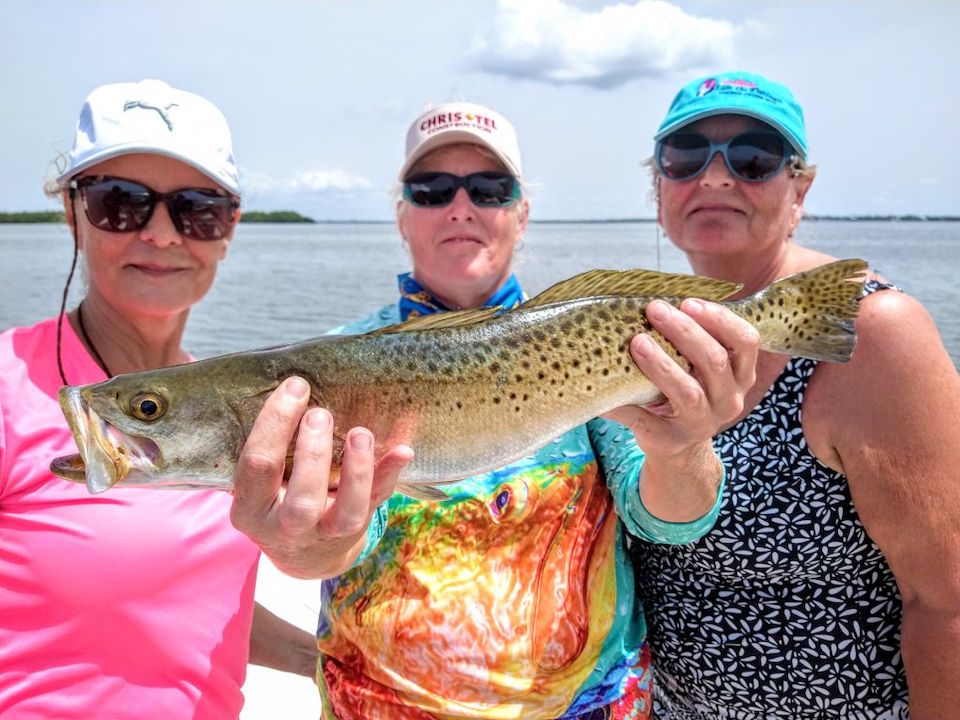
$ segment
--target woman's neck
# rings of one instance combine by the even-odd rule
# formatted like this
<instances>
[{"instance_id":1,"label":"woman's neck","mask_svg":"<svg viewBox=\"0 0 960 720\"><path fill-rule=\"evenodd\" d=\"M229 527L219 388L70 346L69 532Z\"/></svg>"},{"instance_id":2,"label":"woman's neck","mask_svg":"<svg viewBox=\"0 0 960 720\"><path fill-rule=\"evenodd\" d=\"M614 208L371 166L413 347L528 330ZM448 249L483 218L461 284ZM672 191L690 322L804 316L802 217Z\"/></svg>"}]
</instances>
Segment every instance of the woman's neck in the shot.
<instances>
[{"instance_id":1,"label":"woman's neck","mask_svg":"<svg viewBox=\"0 0 960 720\"><path fill-rule=\"evenodd\" d=\"M737 299L749 296L765 288L778 279L822 265L835 259L812 249L801 247L788 240L774 252L746 257L740 255L734 256L719 256L708 254L698 255L690 254L687 258L696 274L740 283L744 287L730 299Z\"/></svg>"},{"instance_id":2,"label":"woman's neck","mask_svg":"<svg viewBox=\"0 0 960 720\"><path fill-rule=\"evenodd\" d=\"M492 298L509 277L509 273L492 283L469 285L465 283L455 288L455 292L448 294L439 293L432 287L419 278L414 270L413 276L421 285L446 307L453 310L476 308L482 307L488 300Z\"/></svg>"},{"instance_id":3,"label":"woman's neck","mask_svg":"<svg viewBox=\"0 0 960 720\"><path fill-rule=\"evenodd\" d=\"M789 264L790 250L784 245L773 252L745 257L741 255L720 255L708 253L688 253L688 260L694 272L699 275L736 282L744 287L730 299L738 299L754 294L785 274L785 269Z\"/></svg>"},{"instance_id":4,"label":"woman's neck","mask_svg":"<svg viewBox=\"0 0 960 720\"><path fill-rule=\"evenodd\" d=\"M92 355L102 364L107 375L146 370L186 362L190 358L180 346L188 314L188 310L173 316L157 316L133 317L118 311L96 294L88 294L79 307L68 315L74 329Z\"/></svg>"}]
</instances>

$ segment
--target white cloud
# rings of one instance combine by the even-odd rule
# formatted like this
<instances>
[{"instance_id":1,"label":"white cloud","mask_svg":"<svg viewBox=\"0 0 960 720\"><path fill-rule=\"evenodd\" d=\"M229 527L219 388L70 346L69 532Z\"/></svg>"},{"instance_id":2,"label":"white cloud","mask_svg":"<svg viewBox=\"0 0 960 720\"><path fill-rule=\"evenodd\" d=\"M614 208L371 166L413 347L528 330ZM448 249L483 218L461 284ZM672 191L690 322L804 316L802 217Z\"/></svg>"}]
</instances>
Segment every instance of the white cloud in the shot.
<instances>
[{"instance_id":1,"label":"white cloud","mask_svg":"<svg viewBox=\"0 0 960 720\"><path fill-rule=\"evenodd\" d=\"M318 194L345 193L368 190L372 187L370 182L362 177L350 174L342 170L317 170L296 172L292 177L280 179L273 178L264 173L241 169L241 183L244 193L257 194L283 194L295 193Z\"/></svg>"},{"instance_id":2,"label":"white cloud","mask_svg":"<svg viewBox=\"0 0 960 720\"><path fill-rule=\"evenodd\" d=\"M310 192L351 191L368 189L372 186L366 179L359 176L352 175L338 169L339 170L306 171L296 173L290 182L291 189Z\"/></svg>"},{"instance_id":3,"label":"white cloud","mask_svg":"<svg viewBox=\"0 0 960 720\"><path fill-rule=\"evenodd\" d=\"M692 16L665 0L638 0L633 4L609 5L595 12L580 10L560 0L500 0L492 31L476 38L469 55L471 67L480 71L559 85L580 84L603 89L617 87L642 76L657 76L667 72L729 65L738 27L730 22Z\"/></svg>"}]
</instances>

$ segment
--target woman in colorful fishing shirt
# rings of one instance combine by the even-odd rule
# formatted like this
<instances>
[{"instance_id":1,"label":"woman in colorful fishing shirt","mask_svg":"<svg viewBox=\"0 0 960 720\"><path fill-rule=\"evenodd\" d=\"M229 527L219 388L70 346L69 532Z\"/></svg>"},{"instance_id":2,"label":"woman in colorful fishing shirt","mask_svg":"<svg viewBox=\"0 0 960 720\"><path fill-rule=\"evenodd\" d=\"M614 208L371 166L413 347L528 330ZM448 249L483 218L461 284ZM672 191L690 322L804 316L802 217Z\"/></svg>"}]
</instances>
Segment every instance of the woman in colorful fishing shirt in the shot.
<instances>
[{"instance_id":1,"label":"woman in colorful fishing shirt","mask_svg":"<svg viewBox=\"0 0 960 720\"><path fill-rule=\"evenodd\" d=\"M672 401L650 409L626 408L615 416L641 428L637 437L618 423L598 419L558 437L535 454L502 468L443 487L450 497L441 503L396 494L373 516L365 547L352 569L326 581L317 635L320 654L317 677L327 717L343 720L458 718L647 718L651 707L651 674L643 610L637 601L626 547L632 535L654 542L688 543L703 535L713 524L723 484L723 469L708 440L718 427L738 413L742 389L751 383L758 342L752 328L717 306L696 302L683 305L688 314L654 302L650 320L685 351L699 370L690 376L639 335L630 347L637 363ZM511 270L515 250L526 226L530 205L523 192L520 154L514 127L498 112L470 103L449 103L418 116L408 132L396 221L412 258L413 271L399 276L399 300L334 332L361 333L422 315L483 306L515 307L526 297Z\"/></svg>"}]
</instances>

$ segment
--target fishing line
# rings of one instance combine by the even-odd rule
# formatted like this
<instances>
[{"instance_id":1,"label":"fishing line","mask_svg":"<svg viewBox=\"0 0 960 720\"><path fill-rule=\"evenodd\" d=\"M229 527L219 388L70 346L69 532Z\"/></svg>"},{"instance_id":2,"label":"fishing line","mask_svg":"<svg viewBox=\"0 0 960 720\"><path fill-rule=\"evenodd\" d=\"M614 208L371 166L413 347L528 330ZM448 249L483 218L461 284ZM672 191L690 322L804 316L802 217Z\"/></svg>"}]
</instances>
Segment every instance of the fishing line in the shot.
<instances>
[{"instance_id":1,"label":"fishing line","mask_svg":"<svg viewBox=\"0 0 960 720\"><path fill-rule=\"evenodd\" d=\"M69 193L71 209L74 245L73 257L67 280L63 291L62 300L58 316L57 327L57 341L56 345L57 363L59 374L64 386L68 384L66 379L62 362L62 326L69 290L76 267L78 256L78 227L76 215L76 208L74 207L75 189L70 187Z\"/></svg>"},{"instance_id":2,"label":"fishing line","mask_svg":"<svg viewBox=\"0 0 960 720\"><path fill-rule=\"evenodd\" d=\"M661 239L660 226L658 221L656 224L656 268L658 272L662 272L661 265Z\"/></svg>"}]
</instances>

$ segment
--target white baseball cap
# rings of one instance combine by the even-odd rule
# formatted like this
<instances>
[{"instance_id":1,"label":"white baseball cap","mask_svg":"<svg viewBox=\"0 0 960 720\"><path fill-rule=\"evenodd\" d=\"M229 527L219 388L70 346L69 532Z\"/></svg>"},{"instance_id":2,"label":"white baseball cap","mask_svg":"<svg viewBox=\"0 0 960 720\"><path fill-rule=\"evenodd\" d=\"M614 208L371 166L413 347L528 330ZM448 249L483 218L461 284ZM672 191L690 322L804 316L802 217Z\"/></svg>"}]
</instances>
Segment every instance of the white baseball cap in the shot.
<instances>
[{"instance_id":1,"label":"white baseball cap","mask_svg":"<svg viewBox=\"0 0 960 720\"><path fill-rule=\"evenodd\" d=\"M79 117L73 146L67 156L67 165L57 178L57 184L62 188L80 171L110 158L135 153L150 153L169 157L193 166L232 193L240 196L238 172L232 148L232 137L224 115L213 103L198 95L175 88L160 80L148 79L135 83L116 83L99 86L87 96Z\"/></svg>"},{"instance_id":2,"label":"white baseball cap","mask_svg":"<svg viewBox=\"0 0 960 720\"><path fill-rule=\"evenodd\" d=\"M450 102L434 107L420 115L412 124L407 132L405 150L406 158L399 172L399 179L402 183L413 166L426 154L442 146L460 143L476 144L488 148L501 161L510 173L517 177L522 175L520 152L516 133L513 126L505 117L493 110L477 104L466 102Z\"/></svg>"}]
</instances>

